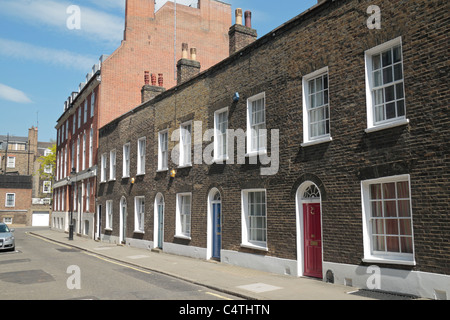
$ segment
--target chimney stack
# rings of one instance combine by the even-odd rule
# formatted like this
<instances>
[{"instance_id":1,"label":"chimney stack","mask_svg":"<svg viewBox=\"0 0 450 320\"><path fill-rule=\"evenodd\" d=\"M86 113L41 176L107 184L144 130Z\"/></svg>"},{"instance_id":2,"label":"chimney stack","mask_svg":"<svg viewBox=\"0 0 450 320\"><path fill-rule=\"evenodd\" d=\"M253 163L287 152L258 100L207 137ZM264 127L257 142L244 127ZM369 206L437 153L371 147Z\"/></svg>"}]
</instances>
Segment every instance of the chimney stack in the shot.
<instances>
[{"instance_id":1,"label":"chimney stack","mask_svg":"<svg viewBox=\"0 0 450 320\"><path fill-rule=\"evenodd\" d=\"M190 48L190 59L188 56L188 44L183 42L182 47L183 52L182 59L179 60L177 64L177 84L180 84L192 78L197 75L200 71L201 66L199 61L197 61L197 48Z\"/></svg>"},{"instance_id":2,"label":"chimney stack","mask_svg":"<svg viewBox=\"0 0 450 320\"><path fill-rule=\"evenodd\" d=\"M236 24L231 27L229 31L229 52L230 56L240 50L252 43L257 39L257 32L254 28L253 30L251 21L252 15L250 11L245 11L245 27L242 23L242 9L238 8L235 13L236 15Z\"/></svg>"},{"instance_id":3,"label":"chimney stack","mask_svg":"<svg viewBox=\"0 0 450 320\"><path fill-rule=\"evenodd\" d=\"M165 88L163 88L163 75L159 73L159 80L158 78L159 86L156 86L156 75L152 73L150 78L149 73L150 75L149 71L145 71L144 74L144 83L145 83L141 90L141 102L144 103L154 98L161 93L165 91ZM150 80L151 78L151 85L149 84Z\"/></svg>"}]
</instances>

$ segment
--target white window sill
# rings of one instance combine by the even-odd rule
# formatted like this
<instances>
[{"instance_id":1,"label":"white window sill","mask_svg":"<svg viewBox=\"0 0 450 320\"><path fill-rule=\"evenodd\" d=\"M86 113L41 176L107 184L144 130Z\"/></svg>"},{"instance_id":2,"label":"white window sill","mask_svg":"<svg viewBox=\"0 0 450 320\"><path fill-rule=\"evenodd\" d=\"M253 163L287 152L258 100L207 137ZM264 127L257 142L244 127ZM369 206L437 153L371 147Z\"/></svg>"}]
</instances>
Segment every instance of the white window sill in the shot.
<instances>
[{"instance_id":1,"label":"white window sill","mask_svg":"<svg viewBox=\"0 0 450 320\"><path fill-rule=\"evenodd\" d=\"M240 246L246 248L258 250L267 252L269 251L267 247L265 246L260 246L255 244L249 243L241 243Z\"/></svg>"},{"instance_id":2,"label":"white window sill","mask_svg":"<svg viewBox=\"0 0 450 320\"><path fill-rule=\"evenodd\" d=\"M178 169L188 168L192 167L192 164L186 164L178 166Z\"/></svg>"},{"instance_id":3,"label":"white window sill","mask_svg":"<svg viewBox=\"0 0 450 320\"><path fill-rule=\"evenodd\" d=\"M191 240L191 237L189 236L177 234L178 235L174 235L175 239L176 238L187 240Z\"/></svg>"},{"instance_id":4,"label":"white window sill","mask_svg":"<svg viewBox=\"0 0 450 320\"><path fill-rule=\"evenodd\" d=\"M138 234L145 234L145 231L139 230L134 230L133 233Z\"/></svg>"},{"instance_id":5,"label":"white window sill","mask_svg":"<svg viewBox=\"0 0 450 320\"><path fill-rule=\"evenodd\" d=\"M245 157L255 157L263 155L267 155L267 150L262 150L260 151L255 151L249 152L245 154Z\"/></svg>"},{"instance_id":6,"label":"white window sill","mask_svg":"<svg viewBox=\"0 0 450 320\"><path fill-rule=\"evenodd\" d=\"M115 179L112 179L108 180L108 182L115 182L117 180Z\"/></svg>"},{"instance_id":7,"label":"white window sill","mask_svg":"<svg viewBox=\"0 0 450 320\"><path fill-rule=\"evenodd\" d=\"M314 140L309 141L301 144L302 147L305 147L319 144L323 143L330 142L333 140L331 136L326 136L328 137L321 138Z\"/></svg>"},{"instance_id":8,"label":"white window sill","mask_svg":"<svg viewBox=\"0 0 450 320\"><path fill-rule=\"evenodd\" d=\"M225 164L229 159L228 155L227 157L219 158L215 158L213 161L213 163L218 164Z\"/></svg>"},{"instance_id":9,"label":"white window sill","mask_svg":"<svg viewBox=\"0 0 450 320\"><path fill-rule=\"evenodd\" d=\"M390 257L392 258L387 257L383 258L384 257L369 256L371 257L363 258L362 260L363 262L370 263L390 264L403 265L415 266L416 262L412 260L408 260L405 258L401 259L403 258Z\"/></svg>"},{"instance_id":10,"label":"white window sill","mask_svg":"<svg viewBox=\"0 0 450 320\"><path fill-rule=\"evenodd\" d=\"M404 125L409 124L409 119L400 119L402 120L398 120L382 124L378 125L365 129L365 132L368 133L374 132L378 131L395 127Z\"/></svg>"},{"instance_id":11,"label":"white window sill","mask_svg":"<svg viewBox=\"0 0 450 320\"><path fill-rule=\"evenodd\" d=\"M145 173L139 173L137 174L135 175L137 176L145 176Z\"/></svg>"},{"instance_id":12,"label":"white window sill","mask_svg":"<svg viewBox=\"0 0 450 320\"><path fill-rule=\"evenodd\" d=\"M122 176L122 179L129 179L131 177L129 176Z\"/></svg>"},{"instance_id":13,"label":"white window sill","mask_svg":"<svg viewBox=\"0 0 450 320\"><path fill-rule=\"evenodd\" d=\"M164 168L166 169L159 169L156 171L157 173L166 172L168 171L168 168Z\"/></svg>"},{"instance_id":14,"label":"white window sill","mask_svg":"<svg viewBox=\"0 0 450 320\"><path fill-rule=\"evenodd\" d=\"M113 229L111 228L105 228L105 231L113 231Z\"/></svg>"}]
</instances>

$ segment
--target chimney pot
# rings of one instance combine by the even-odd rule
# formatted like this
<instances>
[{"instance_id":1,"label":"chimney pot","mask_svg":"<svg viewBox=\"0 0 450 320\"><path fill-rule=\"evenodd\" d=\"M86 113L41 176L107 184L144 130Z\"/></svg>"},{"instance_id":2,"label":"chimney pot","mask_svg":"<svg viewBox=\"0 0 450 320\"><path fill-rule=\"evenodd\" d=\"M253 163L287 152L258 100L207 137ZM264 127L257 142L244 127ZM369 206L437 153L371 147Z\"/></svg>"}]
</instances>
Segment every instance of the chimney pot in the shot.
<instances>
[{"instance_id":1,"label":"chimney pot","mask_svg":"<svg viewBox=\"0 0 450 320\"><path fill-rule=\"evenodd\" d=\"M252 22L251 24L252 15L251 11L245 11L245 26L249 28L252 28Z\"/></svg>"},{"instance_id":2,"label":"chimney pot","mask_svg":"<svg viewBox=\"0 0 450 320\"><path fill-rule=\"evenodd\" d=\"M197 49L195 48L191 48L190 51L191 56L191 60L192 60L196 61L197 59Z\"/></svg>"},{"instance_id":3,"label":"chimney pot","mask_svg":"<svg viewBox=\"0 0 450 320\"><path fill-rule=\"evenodd\" d=\"M152 86L156 86L156 75L155 74L151 74L151 84Z\"/></svg>"},{"instance_id":4,"label":"chimney pot","mask_svg":"<svg viewBox=\"0 0 450 320\"><path fill-rule=\"evenodd\" d=\"M163 74L159 73L161 74L158 74L158 85L161 87L163 87Z\"/></svg>"},{"instance_id":5,"label":"chimney pot","mask_svg":"<svg viewBox=\"0 0 450 320\"><path fill-rule=\"evenodd\" d=\"M242 25L242 20L243 12L241 8L237 8L235 12L236 20L236 24L238 25Z\"/></svg>"},{"instance_id":6,"label":"chimney pot","mask_svg":"<svg viewBox=\"0 0 450 320\"><path fill-rule=\"evenodd\" d=\"M184 59L188 59L188 45L187 43L183 43L182 46L182 58Z\"/></svg>"},{"instance_id":7,"label":"chimney pot","mask_svg":"<svg viewBox=\"0 0 450 320\"><path fill-rule=\"evenodd\" d=\"M145 71L144 74L144 81L145 85L149 85L150 81L149 80L149 71Z\"/></svg>"}]
</instances>

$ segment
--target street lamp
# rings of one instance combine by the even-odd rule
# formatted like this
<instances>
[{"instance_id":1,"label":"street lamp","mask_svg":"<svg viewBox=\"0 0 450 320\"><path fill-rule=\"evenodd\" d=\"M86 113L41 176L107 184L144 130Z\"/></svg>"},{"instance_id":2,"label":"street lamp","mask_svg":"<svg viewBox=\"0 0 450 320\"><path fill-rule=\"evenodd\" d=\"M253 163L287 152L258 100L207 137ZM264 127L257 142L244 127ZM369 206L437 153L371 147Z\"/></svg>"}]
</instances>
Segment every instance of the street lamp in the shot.
<instances>
[{"instance_id":1,"label":"street lamp","mask_svg":"<svg viewBox=\"0 0 450 320\"><path fill-rule=\"evenodd\" d=\"M74 227L73 222L73 217L74 199L74 192L76 184L75 180L71 180L72 194L71 199L72 199L71 203L72 203L70 214L69 229L69 240L73 240ZM71 176L74 176L76 173L76 169L72 167Z\"/></svg>"}]
</instances>

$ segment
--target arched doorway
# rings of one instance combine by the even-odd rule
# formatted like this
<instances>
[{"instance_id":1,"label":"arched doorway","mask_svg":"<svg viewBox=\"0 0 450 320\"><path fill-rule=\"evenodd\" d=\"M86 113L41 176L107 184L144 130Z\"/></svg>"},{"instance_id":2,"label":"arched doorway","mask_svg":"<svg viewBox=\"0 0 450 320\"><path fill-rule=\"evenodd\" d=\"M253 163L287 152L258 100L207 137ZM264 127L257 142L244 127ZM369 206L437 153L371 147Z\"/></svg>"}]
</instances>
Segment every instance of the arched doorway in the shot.
<instances>
[{"instance_id":1,"label":"arched doorway","mask_svg":"<svg viewBox=\"0 0 450 320\"><path fill-rule=\"evenodd\" d=\"M298 274L301 276L306 276L323 279L322 268L322 223L321 200L321 194L319 188L312 182L306 180L298 189L296 197L297 209L297 246Z\"/></svg>"},{"instance_id":2,"label":"arched doorway","mask_svg":"<svg viewBox=\"0 0 450 320\"><path fill-rule=\"evenodd\" d=\"M220 260L221 256L222 242L222 200L220 192L217 188L213 188L209 193L208 198L208 236L207 259L213 259Z\"/></svg>"},{"instance_id":3,"label":"arched doorway","mask_svg":"<svg viewBox=\"0 0 450 320\"><path fill-rule=\"evenodd\" d=\"M120 203L120 216L119 235L119 241L124 244L126 241L127 218L127 202L125 197L122 197Z\"/></svg>"},{"instance_id":4,"label":"arched doorway","mask_svg":"<svg viewBox=\"0 0 450 320\"><path fill-rule=\"evenodd\" d=\"M155 199L154 210L154 247L162 250L163 248L164 236L164 198L162 194L158 193Z\"/></svg>"}]
</instances>

